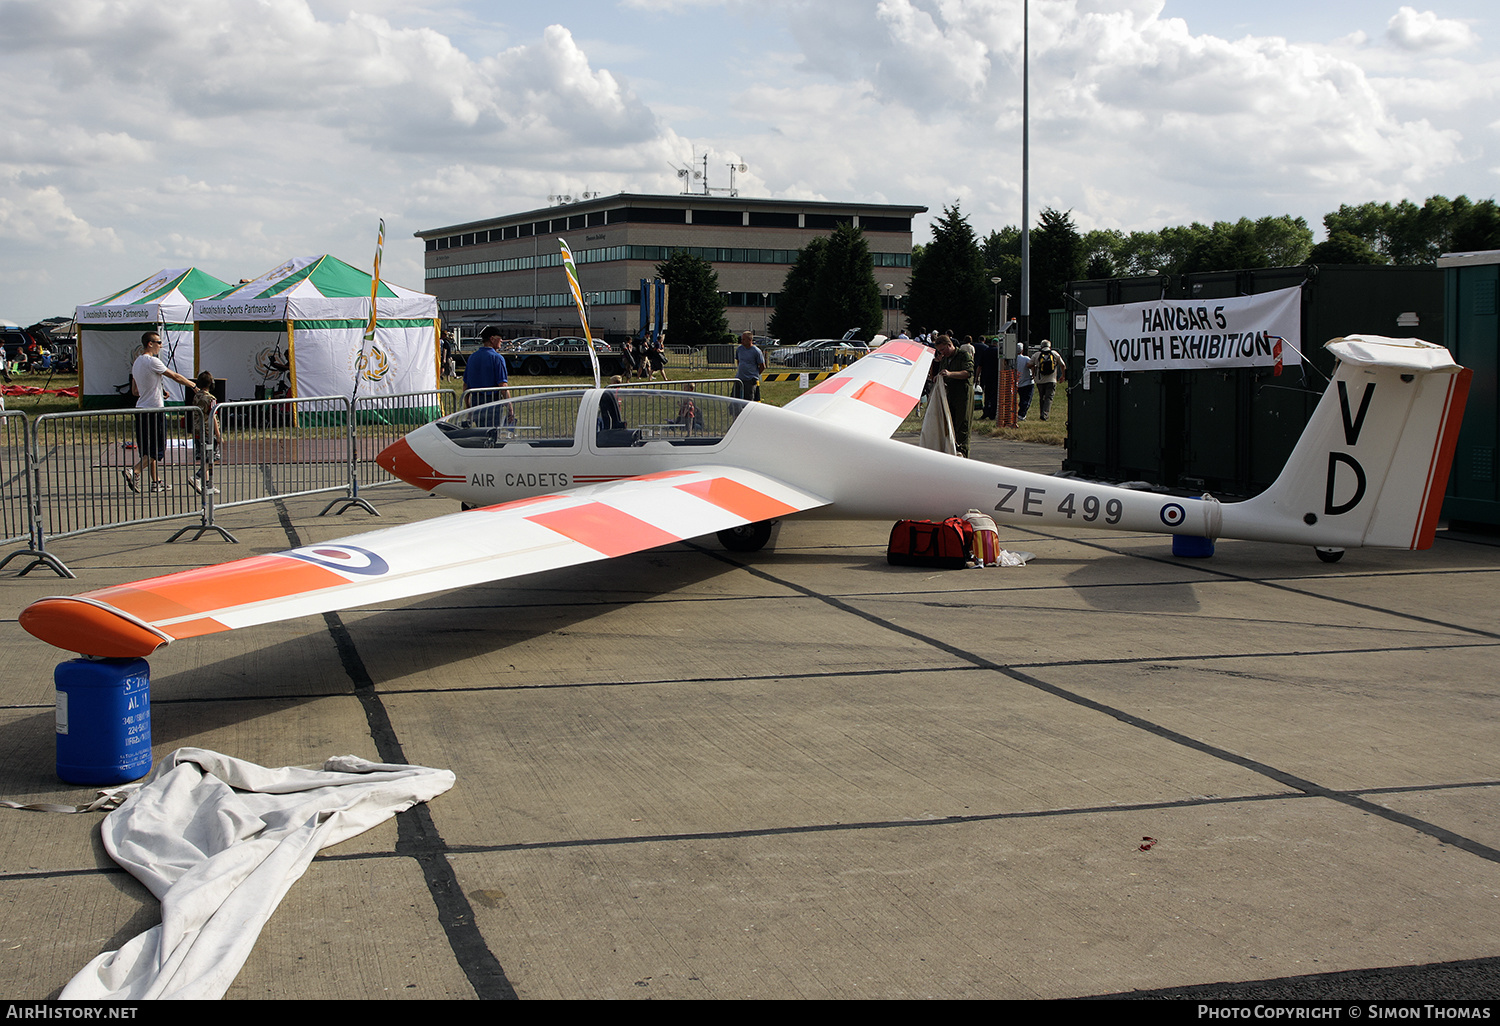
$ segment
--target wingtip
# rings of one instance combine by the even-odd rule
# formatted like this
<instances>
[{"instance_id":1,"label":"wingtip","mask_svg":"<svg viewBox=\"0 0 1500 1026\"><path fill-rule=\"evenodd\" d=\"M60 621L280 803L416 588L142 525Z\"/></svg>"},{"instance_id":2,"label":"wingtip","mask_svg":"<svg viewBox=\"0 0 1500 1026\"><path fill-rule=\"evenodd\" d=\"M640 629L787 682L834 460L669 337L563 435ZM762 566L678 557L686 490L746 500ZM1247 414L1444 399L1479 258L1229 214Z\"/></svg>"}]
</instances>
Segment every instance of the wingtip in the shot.
<instances>
[{"instance_id":1,"label":"wingtip","mask_svg":"<svg viewBox=\"0 0 1500 1026\"><path fill-rule=\"evenodd\" d=\"M169 638L106 606L69 597L48 597L34 602L21 612L18 619L22 627L35 637L63 650L99 657L145 657L168 642Z\"/></svg>"}]
</instances>

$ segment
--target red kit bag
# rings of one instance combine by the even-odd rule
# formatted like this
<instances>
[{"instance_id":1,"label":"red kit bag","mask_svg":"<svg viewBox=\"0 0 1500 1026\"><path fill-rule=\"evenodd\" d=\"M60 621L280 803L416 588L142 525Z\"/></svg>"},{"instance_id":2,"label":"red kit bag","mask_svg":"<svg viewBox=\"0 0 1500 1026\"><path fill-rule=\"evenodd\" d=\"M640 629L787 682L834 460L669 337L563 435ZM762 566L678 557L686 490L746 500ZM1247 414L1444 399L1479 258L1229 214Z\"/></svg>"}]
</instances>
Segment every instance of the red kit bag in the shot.
<instances>
[{"instance_id":1,"label":"red kit bag","mask_svg":"<svg viewBox=\"0 0 1500 1026\"><path fill-rule=\"evenodd\" d=\"M901 520L893 526L888 547L887 559L890 565L953 569L963 569L967 566L973 529L962 517L951 517L941 522L922 520Z\"/></svg>"}]
</instances>

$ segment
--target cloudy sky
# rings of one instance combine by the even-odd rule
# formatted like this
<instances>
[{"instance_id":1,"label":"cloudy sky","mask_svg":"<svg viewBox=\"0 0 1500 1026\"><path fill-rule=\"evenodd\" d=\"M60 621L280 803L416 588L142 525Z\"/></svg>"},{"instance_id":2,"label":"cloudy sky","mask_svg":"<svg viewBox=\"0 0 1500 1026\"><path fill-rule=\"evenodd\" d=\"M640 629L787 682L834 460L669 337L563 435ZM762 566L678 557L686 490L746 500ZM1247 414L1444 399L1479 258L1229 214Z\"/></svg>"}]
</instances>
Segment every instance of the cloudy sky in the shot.
<instances>
[{"instance_id":1,"label":"cloudy sky","mask_svg":"<svg viewBox=\"0 0 1500 1026\"><path fill-rule=\"evenodd\" d=\"M130 285L162 267L194 265L227 280L256 276L289 256L328 252L369 268L378 218L387 219L386 278L420 288L422 253L413 231L539 207L558 193L680 192L675 169L707 155L711 186L727 186L726 162L750 166L737 183L745 195L963 206L979 233L1020 221L1020 0L353 0L0 0L0 41L7 101L0 108L0 317L31 323ZM1137 228L1291 213L1321 230L1321 216L1341 203L1500 193L1500 62L1494 0L1439 0L1433 8L1372 0L1256 0L1031 0L1032 208L1071 209L1079 227Z\"/></svg>"}]
</instances>

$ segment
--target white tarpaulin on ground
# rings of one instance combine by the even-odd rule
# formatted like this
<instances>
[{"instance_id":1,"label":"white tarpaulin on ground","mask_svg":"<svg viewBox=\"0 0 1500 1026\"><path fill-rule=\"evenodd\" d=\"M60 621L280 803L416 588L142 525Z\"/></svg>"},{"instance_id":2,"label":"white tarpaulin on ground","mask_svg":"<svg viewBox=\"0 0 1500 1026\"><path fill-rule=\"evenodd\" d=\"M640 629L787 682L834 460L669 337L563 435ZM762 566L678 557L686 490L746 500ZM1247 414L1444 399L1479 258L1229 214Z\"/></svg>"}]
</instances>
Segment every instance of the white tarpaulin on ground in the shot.
<instances>
[{"instance_id":1,"label":"white tarpaulin on ground","mask_svg":"<svg viewBox=\"0 0 1500 1026\"><path fill-rule=\"evenodd\" d=\"M223 996L251 951L263 925L320 849L357 835L408 808L444 793L456 782L452 772L416 766L377 764L349 755L328 760L321 771L292 767L271 769L206 750L183 747L164 758L137 792L106 818L100 828L107 852L160 899L162 922L124 945L93 960L60 992L61 1000L215 999Z\"/></svg>"},{"instance_id":2,"label":"white tarpaulin on ground","mask_svg":"<svg viewBox=\"0 0 1500 1026\"><path fill-rule=\"evenodd\" d=\"M1085 372L1274 366L1278 361L1277 339L1284 340L1280 348L1280 362L1290 366L1301 363L1301 289L1296 287L1256 295L1206 300L1168 300L1090 307L1087 315Z\"/></svg>"},{"instance_id":3,"label":"white tarpaulin on ground","mask_svg":"<svg viewBox=\"0 0 1500 1026\"><path fill-rule=\"evenodd\" d=\"M128 387L132 362L142 351L140 336L147 331L157 331L164 341L161 357L168 367L189 378L194 375L193 301L229 290L230 284L195 268L164 269L124 290L75 309L79 342L79 383L82 406L134 406ZM182 401L182 386L168 380L166 387L173 401ZM89 396L105 397L91 402Z\"/></svg>"},{"instance_id":4,"label":"white tarpaulin on ground","mask_svg":"<svg viewBox=\"0 0 1500 1026\"><path fill-rule=\"evenodd\" d=\"M390 396L436 390L438 381L439 347L437 299L382 280L376 302L377 324L374 342L366 343L363 337L370 313L372 276L334 257L325 255L290 259L254 281L194 305L198 342L197 368L226 379L226 398L245 399L272 395L285 379L293 396L343 395L349 397Z\"/></svg>"}]
</instances>

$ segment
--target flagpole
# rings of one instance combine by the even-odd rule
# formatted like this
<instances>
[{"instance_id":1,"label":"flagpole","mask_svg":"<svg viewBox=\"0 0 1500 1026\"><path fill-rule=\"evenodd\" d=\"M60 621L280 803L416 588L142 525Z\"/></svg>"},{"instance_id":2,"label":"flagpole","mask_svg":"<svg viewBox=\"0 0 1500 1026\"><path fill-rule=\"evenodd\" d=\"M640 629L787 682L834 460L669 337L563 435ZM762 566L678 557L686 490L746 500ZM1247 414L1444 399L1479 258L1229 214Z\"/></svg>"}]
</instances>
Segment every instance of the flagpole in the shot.
<instances>
[{"instance_id":1,"label":"flagpole","mask_svg":"<svg viewBox=\"0 0 1500 1026\"><path fill-rule=\"evenodd\" d=\"M1031 288L1030 252L1029 241L1029 0L1023 0L1023 120L1022 159L1021 268L1021 284L1020 311L1017 324L1017 341L1023 345L1029 343L1029 331Z\"/></svg>"}]
</instances>

